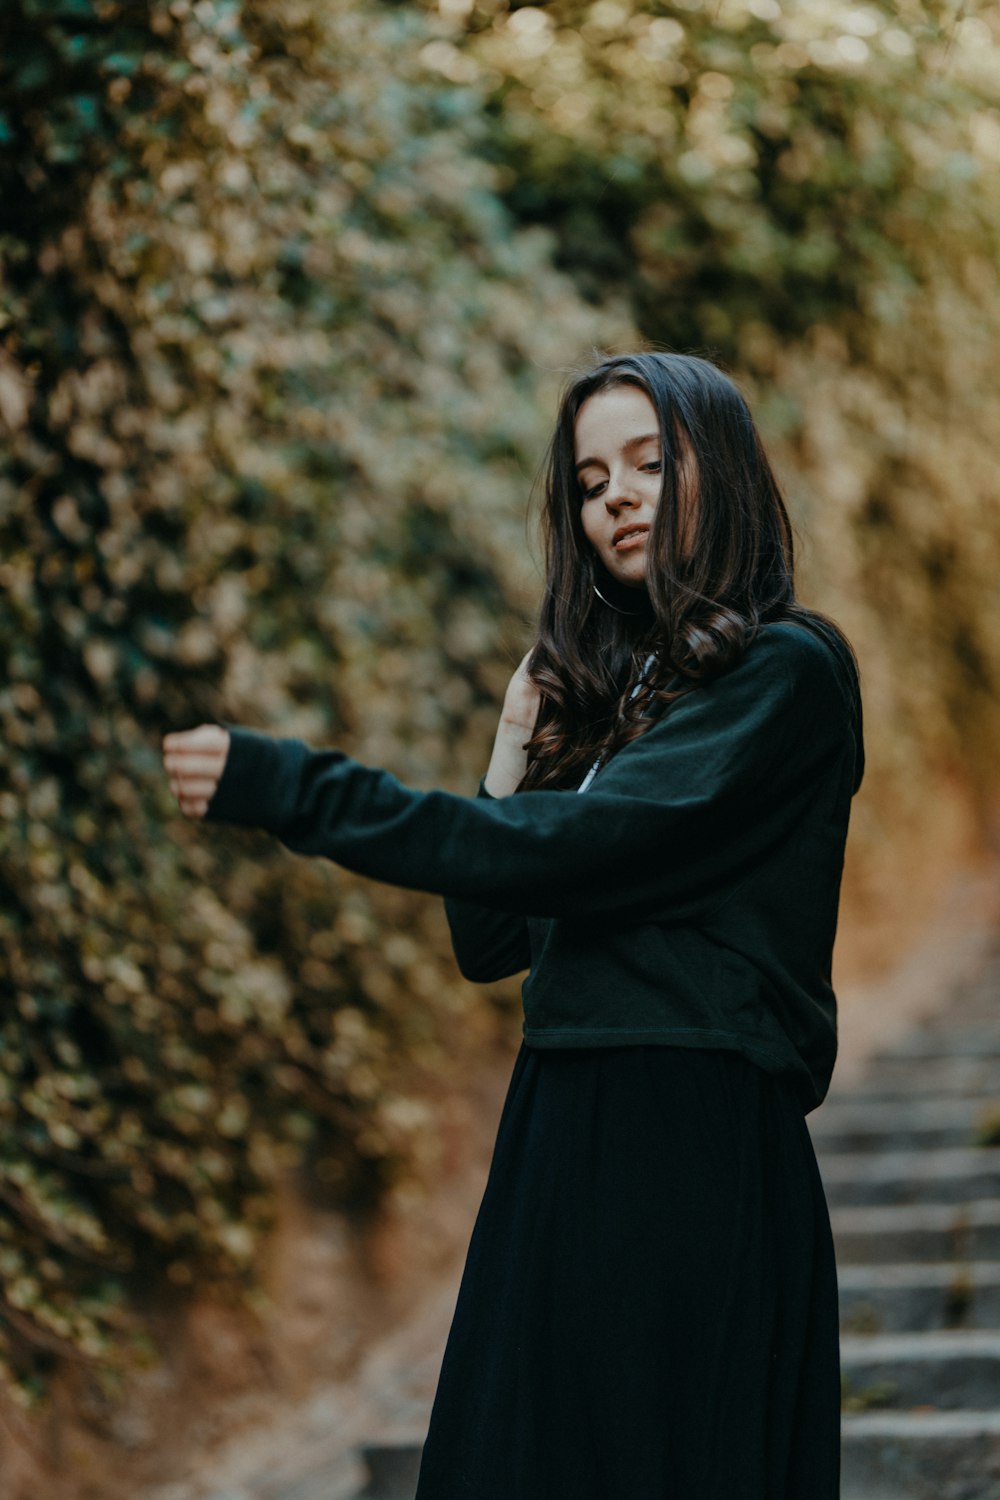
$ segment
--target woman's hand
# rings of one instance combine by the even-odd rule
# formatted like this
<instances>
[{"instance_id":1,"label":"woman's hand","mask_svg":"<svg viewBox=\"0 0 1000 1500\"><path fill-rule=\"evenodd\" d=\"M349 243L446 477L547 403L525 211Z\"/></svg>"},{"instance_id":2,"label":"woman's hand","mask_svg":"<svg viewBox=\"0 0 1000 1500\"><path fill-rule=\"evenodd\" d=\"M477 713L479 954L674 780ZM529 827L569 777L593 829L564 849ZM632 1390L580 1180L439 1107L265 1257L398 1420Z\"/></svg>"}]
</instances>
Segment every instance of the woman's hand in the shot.
<instances>
[{"instance_id":1,"label":"woman's hand","mask_svg":"<svg viewBox=\"0 0 1000 1500\"><path fill-rule=\"evenodd\" d=\"M533 734L541 696L540 690L527 674L527 665L534 647L524 657L509 682L490 762L485 779L486 790L495 798L512 794L523 777L527 764L526 744Z\"/></svg>"},{"instance_id":2,"label":"woman's hand","mask_svg":"<svg viewBox=\"0 0 1000 1500\"><path fill-rule=\"evenodd\" d=\"M171 790L178 801L182 812L188 816L203 817L221 778L228 754L230 739L229 731L217 724L203 724L189 731L169 733L163 737L163 759Z\"/></svg>"},{"instance_id":3,"label":"woman's hand","mask_svg":"<svg viewBox=\"0 0 1000 1500\"><path fill-rule=\"evenodd\" d=\"M505 696L501 721L513 730L524 730L529 738L534 731L540 699L540 690L528 675L527 666L534 647L525 655L509 681Z\"/></svg>"}]
</instances>

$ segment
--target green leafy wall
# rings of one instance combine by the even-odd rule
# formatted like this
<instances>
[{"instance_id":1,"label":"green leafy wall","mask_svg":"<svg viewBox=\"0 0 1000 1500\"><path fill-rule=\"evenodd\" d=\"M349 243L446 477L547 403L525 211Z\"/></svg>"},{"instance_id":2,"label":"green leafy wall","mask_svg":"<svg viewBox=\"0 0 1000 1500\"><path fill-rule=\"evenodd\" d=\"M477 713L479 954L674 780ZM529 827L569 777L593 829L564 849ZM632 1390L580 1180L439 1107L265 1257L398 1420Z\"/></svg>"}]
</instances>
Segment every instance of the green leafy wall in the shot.
<instances>
[{"instance_id":1,"label":"green leafy wall","mask_svg":"<svg viewBox=\"0 0 1000 1500\"><path fill-rule=\"evenodd\" d=\"M453 968L438 902L365 884L277 851L263 836L195 829L177 814L158 767L161 732L221 716L340 743L416 782L473 790L484 766L506 675L523 649L532 570L522 511L562 364L628 324L586 308L551 266L547 236L515 227L478 152L477 101L422 69L420 16L346 5L168 7L29 6L18 10L4 100L2 409L6 433L0 494L3 783L0 842L5 1003L1 1032L0 1325L9 1366L26 1381L56 1352L102 1350L134 1300L161 1283L204 1286L247 1273L269 1214L268 1180L304 1154L312 1181L340 1202L372 1203L399 1172L434 1164L428 1083L489 1029Z\"/></svg>"},{"instance_id":2,"label":"green leafy wall","mask_svg":"<svg viewBox=\"0 0 1000 1500\"><path fill-rule=\"evenodd\" d=\"M434 1100L452 1070L517 1021L511 988L476 993L456 978L438 901L361 882L247 832L193 827L177 814L158 767L162 732L221 717L341 746L413 783L472 791L485 764L507 675L528 643L538 555L524 512L564 372L593 352L649 340L722 358L747 389L783 473L803 540L803 592L845 623L868 671L870 778L853 835L876 903L900 836L946 775L986 806L995 792L999 531L994 502L998 114L992 31L947 31L951 11L873 6L780 8L765 0L639 8L619 0L531 7L285 1L116 4L109 0L7 0L0 80L0 892L0 1120L0 1345L12 1383L29 1394L55 1358L109 1356L150 1297L250 1283L276 1176L303 1162L313 1187L339 1203L372 1208L395 1180L436 1171Z\"/></svg>"}]
</instances>

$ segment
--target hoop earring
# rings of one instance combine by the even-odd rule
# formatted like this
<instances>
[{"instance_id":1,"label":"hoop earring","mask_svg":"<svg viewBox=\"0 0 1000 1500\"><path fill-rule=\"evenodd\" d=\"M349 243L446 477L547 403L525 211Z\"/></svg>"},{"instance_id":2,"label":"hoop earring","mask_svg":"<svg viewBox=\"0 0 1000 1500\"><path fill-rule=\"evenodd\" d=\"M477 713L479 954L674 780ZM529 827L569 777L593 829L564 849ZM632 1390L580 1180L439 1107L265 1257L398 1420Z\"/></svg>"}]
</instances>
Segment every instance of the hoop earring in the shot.
<instances>
[{"instance_id":1,"label":"hoop earring","mask_svg":"<svg viewBox=\"0 0 1000 1500\"><path fill-rule=\"evenodd\" d=\"M641 611L637 610L628 611L612 603L602 594L595 583L592 586L594 592L603 603L616 612L620 613L627 616L637 616Z\"/></svg>"}]
</instances>

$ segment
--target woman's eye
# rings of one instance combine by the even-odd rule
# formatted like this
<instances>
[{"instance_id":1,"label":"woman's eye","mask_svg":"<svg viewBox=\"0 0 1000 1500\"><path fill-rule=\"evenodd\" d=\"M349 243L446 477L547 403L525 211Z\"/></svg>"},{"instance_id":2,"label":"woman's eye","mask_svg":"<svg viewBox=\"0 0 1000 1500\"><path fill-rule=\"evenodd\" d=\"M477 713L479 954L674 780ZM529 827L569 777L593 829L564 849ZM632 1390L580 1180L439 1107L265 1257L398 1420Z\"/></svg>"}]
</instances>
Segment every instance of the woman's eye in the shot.
<instances>
[{"instance_id":1,"label":"woman's eye","mask_svg":"<svg viewBox=\"0 0 1000 1500\"><path fill-rule=\"evenodd\" d=\"M645 469L660 470L662 465L660 460L656 460L648 463L643 466Z\"/></svg>"},{"instance_id":2,"label":"woman's eye","mask_svg":"<svg viewBox=\"0 0 1000 1500\"><path fill-rule=\"evenodd\" d=\"M596 485L588 489L584 489L582 493L583 500L589 499L595 496L603 486L604 480Z\"/></svg>"}]
</instances>

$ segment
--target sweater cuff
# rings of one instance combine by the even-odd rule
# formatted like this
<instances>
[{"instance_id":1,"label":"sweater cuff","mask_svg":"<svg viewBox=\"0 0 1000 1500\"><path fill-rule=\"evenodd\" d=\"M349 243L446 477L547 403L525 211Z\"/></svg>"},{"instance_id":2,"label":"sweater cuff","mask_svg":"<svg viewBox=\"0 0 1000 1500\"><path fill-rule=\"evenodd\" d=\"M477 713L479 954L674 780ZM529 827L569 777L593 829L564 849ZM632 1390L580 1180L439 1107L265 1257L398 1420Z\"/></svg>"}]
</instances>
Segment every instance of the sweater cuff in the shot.
<instances>
[{"instance_id":1,"label":"sweater cuff","mask_svg":"<svg viewBox=\"0 0 1000 1500\"><path fill-rule=\"evenodd\" d=\"M478 790L476 796L481 799L492 800L500 800L495 798L488 791L485 786L485 773L480 781Z\"/></svg>"},{"instance_id":2,"label":"sweater cuff","mask_svg":"<svg viewBox=\"0 0 1000 1500\"><path fill-rule=\"evenodd\" d=\"M310 752L303 740L279 738L222 721L230 736L229 748L222 775L204 816L205 821L224 822L261 829L279 835L293 813L302 765Z\"/></svg>"}]
</instances>

